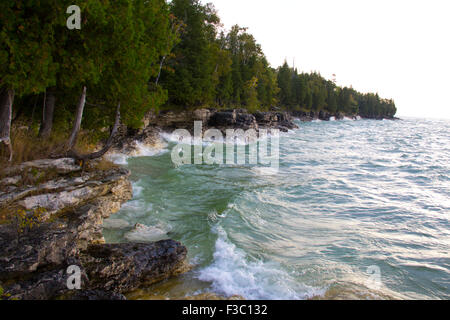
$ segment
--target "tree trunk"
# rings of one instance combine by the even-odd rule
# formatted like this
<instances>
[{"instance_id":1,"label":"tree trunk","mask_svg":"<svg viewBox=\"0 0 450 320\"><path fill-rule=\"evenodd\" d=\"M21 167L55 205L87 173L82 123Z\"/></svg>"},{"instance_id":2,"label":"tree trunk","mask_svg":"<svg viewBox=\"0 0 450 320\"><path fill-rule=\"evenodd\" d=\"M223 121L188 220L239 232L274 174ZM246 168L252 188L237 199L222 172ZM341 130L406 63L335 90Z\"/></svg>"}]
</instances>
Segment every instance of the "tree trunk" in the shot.
<instances>
[{"instance_id":1,"label":"tree trunk","mask_svg":"<svg viewBox=\"0 0 450 320\"><path fill-rule=\"evenodd\" d=\"M54 112L55 103L56 99L55 92L55 88L49 88L49 89L46 94L43 111L43 117L39 133L39 137L44 138L44 139L50 137L52 129L53 124Z\"/></svg>"},{"instance_id":2,"label":"tree trunk","mask_svg":"<svg viewBox=\"0 0 450 320\"><path fill-rule=\"evenodd\" d=\"M76 160L85 162L84 161L96 159L102 157L111 148L113 141L114 137L116 134L118 130L118 128L120 124L120 102L117 107L114 126L108 139L104 147L99 151L89 154L85 155L81 155L76 152L75 150L71 149L68 154L68 156L73 158Z\"/></svg>"},{"instance_id":3,"label":"tree trunk","mask_svg":"<svg viewBox=\"0 0 450 320\"><path fill-rule=\"evenodd\" d=\"M158 85L160 79L163 66L166 59L167 55L164 55L162 58L161 63L160 61L159 71L156 79L155 84ZM175 34L178 34L178 32L181 26L181 24L179 24L175 32ZM171 29L173 32L174 24L174 23L172 23ZM169 44L170 37L170 35L167 41ZM171 51L169 47L168 49L169 53ZM172 49L173 51L173 48Z\"/></svg>"},{"instance_id":4,"label":"tree trunk","mask_svg":"<svg viewBox=\"0 0 450 320\"><path fill-rule=\"evenodd\" d=\"M76 110L76 115L71 135L68 142L68 146L67 149L70 150L75 146L80 128L83 115L84 108L86 101L86 91L87 91L86 87L84 87Z\"/></svg>"},{"instance_id":5,"label":"tree trunk","mask_svg":"<svg viewBox=\"0 0 450 320\"><path fill-rule=\"evenodd\" d=\"M156 79L155 84L158 85L162 70L164 62L166 58L166 55L164 55L160 63L160 65L158 75Z\"/></svg>"},{"instance_id":6,"label":"tree trunk","mask_svg":"<svg viewBox=\"0 0 450 320\"><path fill-rule=\"evenodd\" d=\"M0 93L0 143L5 144L8 148L10 154L9 157L9 161L12 162L13 152L10 137L11 125L12 107L14 99L14 89L3 89Z\"/></svg>"}]
</instances>

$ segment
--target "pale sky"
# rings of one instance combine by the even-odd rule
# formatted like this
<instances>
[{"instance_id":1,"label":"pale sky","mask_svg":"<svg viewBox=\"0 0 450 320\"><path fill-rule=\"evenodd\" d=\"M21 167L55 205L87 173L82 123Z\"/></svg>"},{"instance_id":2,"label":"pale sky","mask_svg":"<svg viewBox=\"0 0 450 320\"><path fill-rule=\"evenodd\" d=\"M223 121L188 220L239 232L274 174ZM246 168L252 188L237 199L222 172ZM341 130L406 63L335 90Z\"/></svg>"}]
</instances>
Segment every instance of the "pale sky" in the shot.
<instances>
[{"instance_id":1,"label":"pale sky","mask_svg":"<svg viewBox=\"0 0 450 320\"><path fill-rule=\"evenodd\" d=\"M277 68L286 58L291 66L295 58L295 67L302 71L317 71L330 80L332 73L336 74L338 85L352 86L357 90L364 92L378 92L382 97L395 99L398 110L397 116L410 116L440 118L450 118L450 0L407 1L401 0L202 0L203 3L212 2L218 11L224 25L228 29L234 24L247 27L261 45L271 65Z\"/></svg>"}]
</instances>

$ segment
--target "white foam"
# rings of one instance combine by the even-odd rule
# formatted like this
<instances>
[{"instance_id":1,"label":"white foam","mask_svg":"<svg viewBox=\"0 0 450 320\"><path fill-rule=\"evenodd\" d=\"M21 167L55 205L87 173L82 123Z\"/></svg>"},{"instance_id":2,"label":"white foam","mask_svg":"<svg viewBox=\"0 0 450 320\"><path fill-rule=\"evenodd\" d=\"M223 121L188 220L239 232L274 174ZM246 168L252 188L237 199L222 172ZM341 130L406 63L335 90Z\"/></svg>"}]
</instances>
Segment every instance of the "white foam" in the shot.
<instances>
[{"instance_id":1,"label":"white foam","mask_svg":"<svg viewBox=\"0 0 450 320\"><path fill-rule=\"evenodd\" d=\"M336 119L333 115L333 117L330 117L330 121L336 121Z\"/></svg>"},{"instance_id":2,"label":"white foam","mask_svg":"<svg viewBox=\"0 0 450 320\"><path fill-rule=\"evenodd\" d=\"M212 289L218 293L228 296L236 295L240 295L249 300L277 300L281 299L292 300L299 300L325 294L325 289L318 289L300 284L294 279L276 263L272 262L254 261L249 261L243 251L239 249L228 240L226 233L222 228L216 227L216 231L219 236L216 242L213 263L199 272L198 278L203 281L212 282Z\"/></svg>"},{"instance_id":3,"label":"white foam","mask_svg":"<svg viewBox=\"0 0 450 320\"><path fill-rule=\"evenodd\" d=\"M159 144L155 146L149 146L144 144L140 142L136 142L136 156L145 156L149 157L153 156L160 155L169 151L167 148L167 144L165 143Z\"/></svg>"},{"instance_id":4,"label":"white foam","mask_svg":"<svg viewBox=\"0 0 450 320\"><path fill-rule=\"evenodd\" d=\"M164 132L160 133L160 137L167 142L171 143L191 145L193 146L197 145L208 146L215 142L226 144L232 144L240 146L247 146L257 142L260 142L272 137L269 129L267 135L263 137L259 137L259 136L255 139L248 139L236 138L232 140L228 141L225 134L222 138L213 140L211 139L196 139L192 136L187 139L183 139L183 137L175 133L170 133ZM291 130L289 133L294 133L296 132ZM280 136L284 134L285 133L280 133Z\"/></svg>"},{"instance_id":5,"label":"white foam","mask_svg":"<svg viewBox=\"0 0 450 320\"><path fill-rule=\"evenodd\" d=\"M259 175L266 176L271 176L276 175L279 173L279 169L278 168L266 167L260 166L256 166L258 167L252 167L252 169L251 170L255 173Z\"/></svg>"},{"instance_id":6,"label":"white foam","mask_svg":"<svg viewBox=\"0 0 450 320\"><path fill-rule=\"evenodd\" d=\"M105 220L104 219L103 227L106 229L124 229L130 226L129 222L125 221L127 220L119 219L114 219L110 218Z\"/></svg>"},{"instance_id":7,"label":"white foam","mask_svg":"<svg viewBox=\"0 0 450 320\"><path fill-rule=\"evenodd\" d=\"M144 189L144 187L139 184L141 184L141 180L138 181L133 183L132 182L133 197L134 199L140 197Z\"/></svg>"},{"instance_id":8,"label":"white foam","mask_svg":"<svg viewBox=\"0 0 450 320\"><path fill-rule=\"evenodd\" d=\"M129 156L119 153L113 153L106 155L106 158L112 162L119 165L127 165Z\"/></svg>"},{"instance_id":9,"label":"white foam","mask_svg":"<svg viewBox=\"0 0 450 320\"><path fill-rule=\"evenodd\" d=\"M116 164L123 165L127 165L130 158L137 157L150 157L160 155L165 153L169 151L166 143L161 143L154 146L150 146L138 141L135 141L135 150L129 154L119 153L109 153L106 157L111 161Z\"/></svg>"},{"instance_id":10,"label":"white foam","mask_svg":"<svg viewBox=\"0 0 450 320\"><path fill-rule=\"evenodd\" d=\"M126 203L122 206L122 211L125 212L126 216L131 219L137 217L141 217L146 215L153 209L153 205L143 200L133 200Z\"/></svg>"},{"instance_id":11,"label":"white foam","mask_svg":"<svg viewBox=\"0 0 450 320\"><path fill-rule=\"evenodd\" d=\"M167 231L160 226L148 226L140 224L136 224L135 228L131 231L125 234L125 238L130 241L135 242L152 242L162 240L168 238Z\"/></svg>"}]
</instances>

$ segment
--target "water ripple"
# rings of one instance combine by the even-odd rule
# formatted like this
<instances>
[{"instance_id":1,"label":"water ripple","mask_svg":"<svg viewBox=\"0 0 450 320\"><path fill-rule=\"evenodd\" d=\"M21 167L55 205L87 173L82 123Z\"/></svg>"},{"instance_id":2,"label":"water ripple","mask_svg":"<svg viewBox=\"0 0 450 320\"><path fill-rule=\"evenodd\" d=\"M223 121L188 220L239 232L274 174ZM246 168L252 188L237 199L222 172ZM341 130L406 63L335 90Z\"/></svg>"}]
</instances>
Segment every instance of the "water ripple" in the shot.
<instances>
[{"instance_id":1,"label":"water ripple","mask_svg":"<svg viewBox=\"0 0 450 320\"><path fill-rule=\"evenodd\" d=\"M190 259L200 266L185 277L190 285L198 280L203 284L191 290L211 290L223 294L241 294L247 298L266 299L305 299L319 295L325 298L402 298L449 299L450 293L450 121L409 119L402 121L344 121L299 123L300 128L282 137L280 145L280 173L267 177L247 166L187 166L175 168L171 163L169 153L149 158L128 159L135 181L135 197L116 217L134 223L171 225L171 237L187 245ZM367 286L369 266L379 266L381 286L375 289ZM122 231L104 231L108 241L125 241Z\"/></svg>"}]
</instances>

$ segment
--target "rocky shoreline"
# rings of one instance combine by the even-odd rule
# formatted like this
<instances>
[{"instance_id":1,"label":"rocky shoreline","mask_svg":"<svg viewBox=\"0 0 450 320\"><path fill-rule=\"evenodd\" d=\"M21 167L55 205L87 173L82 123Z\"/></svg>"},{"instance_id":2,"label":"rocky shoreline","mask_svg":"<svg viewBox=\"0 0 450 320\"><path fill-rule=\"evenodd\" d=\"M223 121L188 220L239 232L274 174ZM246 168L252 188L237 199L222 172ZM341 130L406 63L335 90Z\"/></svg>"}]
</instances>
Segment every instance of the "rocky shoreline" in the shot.
<instances>
[{"instance_id":1,"label":"rocky shoreline","mask_svg":"<svg viewBox=\"0 0 450 320\"><path fill-rule=\"evenodd\" d=\"M0 284L4 289L3 299L73 299L90 300L97 299L106 300L125 299L123 294L136 289L143 285L151 284L182 272L187 269L186 260L187 249L178 242L170 240L147 244L104 244L102 233L103 220L119 210L122 204L132 198L132 189L128 170L118 167L102 170L94 168L85 172L71 159L59 159L57 160L41 160L25 163L7 170L8 177L1 179L0 207L5 214L15 215L21 210L25 210L28 214L39 211L39 215L33 223L21 221L0 224ZM66 284L70 276L68 269L71 265L80 269L81 283L81 290L70 290Z\"/></svg>"},{"instance_id":2,"label":"rocky shoreline","mask_svg":"<svg viewBox=\"0 0 450 320\"><path fill-rule=\"evenodd\" d=\"M346 117L355 120L362 118L354 114L348 115L340 112L336 113L332 113L324 111L313 112L299 111L282 111L276 110L265 112L256 112L252 114L245 109L218 110L214 109L196 109L196 110L172 111L164 111L157 114L150 112L146 115L143 121L143 128L137 130L124 127L120 128L119 133L116 138L112 152L130 155L134 155L138 143L149 146L156 147L160 146L162 142L159 135L163 132L170 133L177 129L185 129L193 133L194 127L194 122L198 121L202 123L202 129L205 131L211 128L220 129L224 134L226 129L242 129L244 130L253 129L257 131L260 129L277 129L284 133L299 127L293 121L297 119L303 122L308 122L316 120L328 121L333 120L342 120ZM397 118L374 117L366 119L382 120L384 119L391 120L400 120Z\"/></svg>"},{"instance_id":3,"label":"rocky shoreline","mask_svg":"<svg viewBox=\"0 0 450 320\"><path fill-rule=\"evenodd\" d=\"M84 172L81 166L72 159L55 159L51 160L38 160L5 169L1 172L0 185L0 287L4 289L0 299L23 299L44 300L48 299L109 300L125 299L125 294L184 272L189 269L186 259L188 249L174 240L166 240L153 243L133 243L105 244L102 234L104 220L121 209L121 205L132 199L132 187L128 178L130 173L124 168L113 166L103 168L98 161L93 161ZM202 121L204 131L210 128L225 129L278 129L284 133L297 127L293 120L297 118L303 121L343 119L345 115L322 112L287 112L275 111L250 114L244 109L220 111L212 109L201 109L193 111L150 113L144 119L144 129L132 130L122 127L115 139L112 153L118 152L133 156L138 143L154 147L161 143L159 133L182 129L193 131L194 121ZM69 267L79 270L81 288L78 290L69 289L68 284L71 275Z\"/></svg>"},{"instance_id":4,"label":"rocky shoreline","mask_svg":"<svg viewBox=\"0 0 450 320\"><path fill-rule=\"evenodd\" d=\"M164 111L157 115L152 112L148 113L144 120L144 128L159 128L164 131L170 131L176 129L184 129L193 130L194 121L201 121L205 130L209 128L226 129L253 129L257 130L262 129L278 129L283 132L299 127L292 121L295 119L305 122L316 120L330 121L331 119L340 120L346 118L355 119L362 118L356 114L333 113L321 110L308 112L304 111L282 111L273 109L274 111L249 113L246 109L233 109L227 110L205 109L189 110L177 112L173 111ZM374 117L368 119L381 120L385 119L390 120L398 120L398 118Z\"/></svg>"}]
</instances>

